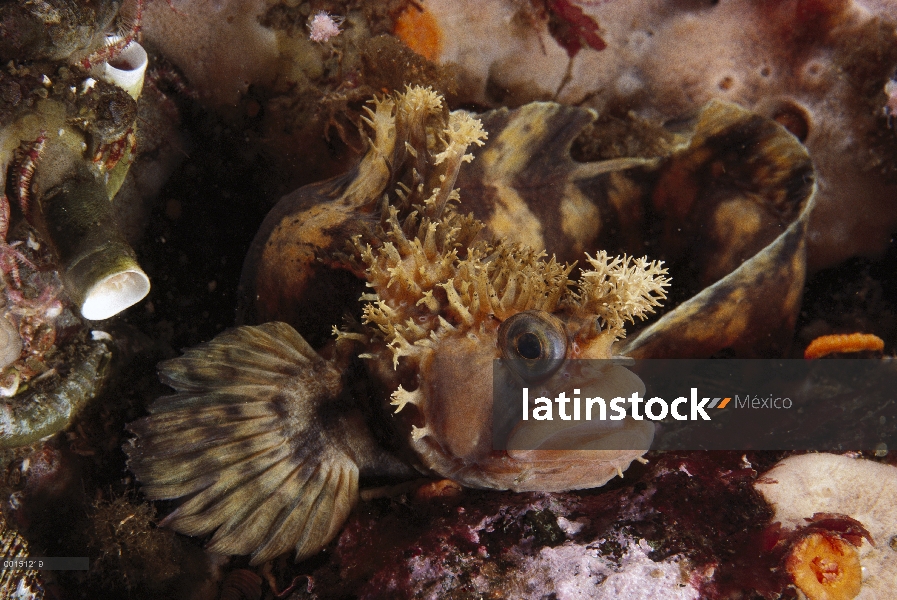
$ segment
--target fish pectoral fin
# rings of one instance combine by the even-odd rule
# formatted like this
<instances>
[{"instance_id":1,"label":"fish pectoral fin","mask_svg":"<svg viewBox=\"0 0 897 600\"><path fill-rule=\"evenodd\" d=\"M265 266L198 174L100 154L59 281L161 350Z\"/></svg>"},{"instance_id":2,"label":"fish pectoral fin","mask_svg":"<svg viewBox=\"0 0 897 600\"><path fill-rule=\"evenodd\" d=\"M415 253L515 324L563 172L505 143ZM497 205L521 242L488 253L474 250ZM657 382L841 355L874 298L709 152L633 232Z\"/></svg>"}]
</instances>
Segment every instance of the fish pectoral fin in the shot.
<instances>
[{"instance_id":1,"label":"fish pectoral fin","mask_svg":"<svg viewBox=\"0 0 897 600\"><path fill-rule=\"evenodd\" d=\"M340 404L342 377L334 365L320 357L293 328L281 322L235 328L175 359L160 363L160 377L178 393L158 399L150 408L150 415L127 426L137 437L126 449L131 469L142 483L145 495L152 500L184 498L184 502L161 522L189 536L215 532L208 549L221 554L252 554L252 564L262 563L295 548L297 561L316 553L334 538L358 499L359 466L349 436L353 431Z\"/></svg>"}]
</instances>

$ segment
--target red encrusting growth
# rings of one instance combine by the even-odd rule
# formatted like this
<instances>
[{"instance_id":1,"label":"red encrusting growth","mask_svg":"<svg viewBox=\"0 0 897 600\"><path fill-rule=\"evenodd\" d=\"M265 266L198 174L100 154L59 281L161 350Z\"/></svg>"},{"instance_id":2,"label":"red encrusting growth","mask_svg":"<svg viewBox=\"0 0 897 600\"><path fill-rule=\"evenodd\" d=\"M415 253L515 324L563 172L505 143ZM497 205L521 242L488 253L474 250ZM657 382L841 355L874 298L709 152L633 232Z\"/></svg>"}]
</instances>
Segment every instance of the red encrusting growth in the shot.
<instances>
[{"instance_id":1,"label":"red encrusting growth","mask_svg":"<svg viewBox=\"0 0 897 600\"><path fill-rule=\"evenodd\" d=\"M546 5L548 16L548 28L552 36L567 52L569 57L573 58L581 50L586 46L598 51L605 49L608 44L599 36L600 27L592 18L584 13L582 9L570 0L547 0Z\"/></svg>"},{"instance_id":2,"label":"red encrusting growth","mask_svg":"<svg viewBox=\"0 0 897 600\"><path fill-rule=\"evenodd\" d=\"M853 518L846 515L834 513L814 513L812 517L805 519L809 524L802 530L806 532L825 532L836 535L851 543L854 547L860 547L864 538L874 547L875 542L870 533L862 523Z\"/></svg>"}]
</instances>

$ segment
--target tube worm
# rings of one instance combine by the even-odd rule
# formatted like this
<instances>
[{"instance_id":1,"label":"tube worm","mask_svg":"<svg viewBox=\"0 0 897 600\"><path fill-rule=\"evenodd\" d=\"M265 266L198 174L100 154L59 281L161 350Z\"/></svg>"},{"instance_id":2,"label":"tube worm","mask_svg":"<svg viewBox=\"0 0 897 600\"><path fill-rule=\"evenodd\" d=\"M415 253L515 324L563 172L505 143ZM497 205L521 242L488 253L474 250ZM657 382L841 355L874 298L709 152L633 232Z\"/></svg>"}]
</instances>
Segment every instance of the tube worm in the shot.
<instances>
[{"instance_id":1,"label":"tube worm","mask_svg":"<svg viewBox=\"0 0 897 600\"><path fill-rule=\"evenodd\" d=\"M60 275L68 293L86 319L99 320L111 317L137 302L148 293L150 285L149 279L139 266L134 252L117 227L105 185L96 179L85 166L81 166L75 174L60 185L47 191L39 201L45 229L58 258Z\"/></svg>"}]
</instances>

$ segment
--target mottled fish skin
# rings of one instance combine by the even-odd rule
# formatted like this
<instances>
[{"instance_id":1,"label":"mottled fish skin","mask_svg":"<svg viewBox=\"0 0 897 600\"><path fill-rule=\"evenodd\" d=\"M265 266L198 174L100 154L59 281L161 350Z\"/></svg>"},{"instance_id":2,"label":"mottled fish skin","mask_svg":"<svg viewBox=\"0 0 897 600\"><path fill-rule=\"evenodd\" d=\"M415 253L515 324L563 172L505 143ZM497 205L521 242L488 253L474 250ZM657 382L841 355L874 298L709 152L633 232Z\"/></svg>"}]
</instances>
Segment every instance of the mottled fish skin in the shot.
<instances>
[{"instance_id":1,"label":"mottled fish skin","mask_svg":"<svg viewBox=\"0 0 897 600\"><path fill-rule=\"evenodd\" d=\"M470 149L476 159L459 172L457 186L466 209L486 225L485 235L542 248L562 262L572 262L597 249L663 259L677 283L669 310L720 281L771 244L800 218L808 218L816 188L814 168L805 147L781 125L732 104L711 101L673 143L651 146L669 153L651 158L622 158L584 163L571 159L570 148L577 136L597 118L594 110L537 102L513 110L499 109L480 116L490 136L483 146ZM345 240L369 227L375 207L359 196L348 198L343 191L356 177L371 182L369 190L388 190L382 157L397 151L391 144L341 178L305 187L284 198L265 220L246 259L241 285L244 323L279 318L294 325L317 346L327 340L323 324L341 321L343 310L360 311L363 273L350 271L336 258ZM730 333L717 337L678 328L652 331L652 347L665 346L662 355L708 356L725 349L741 356L777 356L789 343L800 300L793 290L801 288L805 275L803 243L797 240L762 260L764 272L781 274L739 281L754 286L750 298L764 297L772 312L752 320L749 332L743 327L726 328L729 316L717 311L716 327ZM798 227L792 235L803 236L806 228Z\"/></svg>"},{"instance_id":2,"label":"mottled fish skin","mask_svg":"<svg viewBox=\"0 0 897 600\"><path fill-rule=\"evenodd\" d=\"M338 257L352 237L362 233L378 219L374 214L387 186L395 186L396 174L390 165L404 165L408 152L403 144L395 144L399 129L414 146L421 146L420 137L427 135L420 127L412 128L394 120L392 101L387 98L375 103L376 110L369 111L372 136L369 140L370 148L361 161L344 174L323 182L306 186L284 197L267 215L253 241L245 259L239 290L238 322L256 323L276 319L290 323L315 343L330 337L331 326L342 318L344 307L354 304L363 290L361 274L346 271L347 266ZM429 171L425 156L409 161L408 169L416 169L421 178ZM432 122L433 115L422 114L418 119L424 123Z\"/></svg>"},{"instance_id":3,"label":"mottled fish skin","mask_svg":"<svg viewBox=\"0 0 897 600\"><path fill-rule=\"evenodd\" d=\"M782 356L787 353L800 308L806 272L806 235L811 206L808 206L802 216L771 244L726 277L697 294L617 348L619 353L636 358L700 358L710 356L724 349L739 357L755 357ZM775 291L774 302L756 302L757 294Z\"/></svg>"},{"instance_id":4,"label":"mottled fish skin","mask_svg":"<svg viewBox=\"0 0 897 600\"><path fill-rule=\"evenodd\" d=\"M805 208L813 187L813 167L806 149L779 124L731 104L711 101L701 112L676 144L670 144L669 153L652 158L622 158L586 163L574 161L570 154L573 141L598 118L593 110L548 103L533 103L517 109L498 109L479 116L492 136L483 147L473 149L475 160L459 174L458 186L466 207L487 225L487 230L511 241L524 241L564 261L578 260L583 252L598 248L638 254L647 245L671 259L685 252L698 266L704 286L711 284L775 239ZM746 215L740 220L726 215L734 211L733 204ZM599 128L588 135L601 136Z\"/></svg>"},{"instance_id":5,"label":"mottled fish skin","mask_svg":"<svg viewBox=\"0 0 897 600\"><path fill-rule=\"evenodd\" d=\"M732 104L714 101L706 105L667 153L654 158L618 159L584 163L572 160L569 152L575 138L597 117L593 110L538 102L514 110L500 109L480 116L491 135L485 146L473 150L476 159L459 175L458 186L465 205L486 224L486 230L504 239L541 247L565 262L579 259L583 250L605 249L612 253L649 254L664 261L676 282L667 318L625 345L622 352L637 352L639 357L703 357L725 350L737 356L778 356L788 348L799 308L805 272L805 235L816 187L814 168L806 148L780 124ZM677 313L671 308L700 293ZM740 275L721 281L739 268ZM589 135L600 136L600 128Z\"/></svg>"}]
</instances>

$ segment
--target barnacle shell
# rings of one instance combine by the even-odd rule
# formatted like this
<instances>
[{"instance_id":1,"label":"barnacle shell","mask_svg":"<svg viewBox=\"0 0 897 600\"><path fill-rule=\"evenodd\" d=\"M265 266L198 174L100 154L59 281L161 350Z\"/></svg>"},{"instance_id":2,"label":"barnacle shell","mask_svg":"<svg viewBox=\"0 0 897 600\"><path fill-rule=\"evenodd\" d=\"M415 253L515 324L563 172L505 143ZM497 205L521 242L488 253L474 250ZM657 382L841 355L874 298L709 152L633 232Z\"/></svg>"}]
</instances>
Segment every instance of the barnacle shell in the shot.
<instances>
[{"instance_id":1,"label":"barnacle shell","mask_svg":"<svg viewBox=\"0 0 897 600\"><path fill-rule=\"evenodd\" d=\"M148 65L148 56L144 48L136 42L132 41L125 46L117 55L113 64L108 61L100 63L92 71L95 75L112 84L124 90L135 100L139 99L143 86L145 73ZM121 40L121 36L113 36L106 39L106 44L113 44Z\"/></svg>"}]
</instances>

